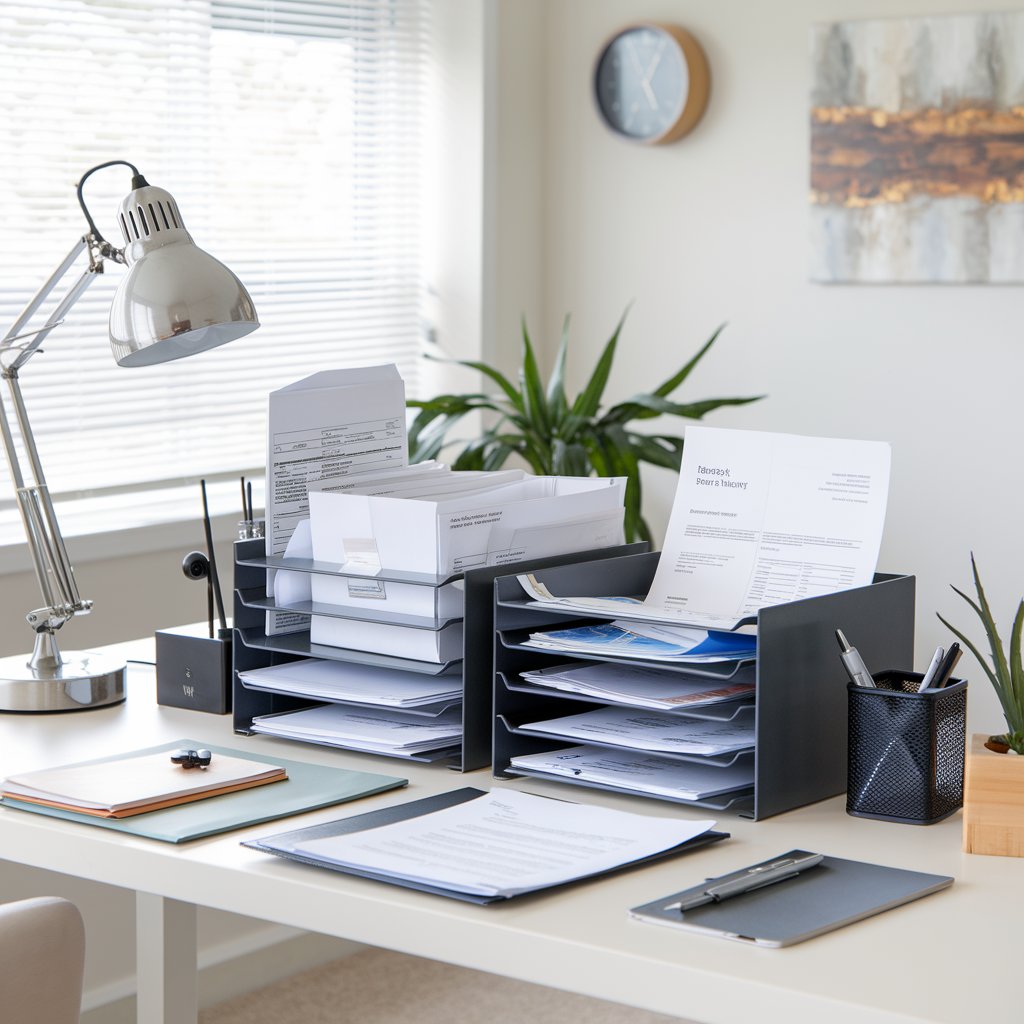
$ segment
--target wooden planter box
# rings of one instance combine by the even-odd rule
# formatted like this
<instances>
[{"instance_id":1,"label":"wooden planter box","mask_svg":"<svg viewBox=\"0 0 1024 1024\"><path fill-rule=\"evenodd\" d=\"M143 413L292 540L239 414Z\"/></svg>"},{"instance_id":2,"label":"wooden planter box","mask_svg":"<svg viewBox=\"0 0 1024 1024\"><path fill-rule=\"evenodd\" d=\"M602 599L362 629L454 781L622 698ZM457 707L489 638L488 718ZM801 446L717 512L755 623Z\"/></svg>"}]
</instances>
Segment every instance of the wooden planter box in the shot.
<instances>
[{"instance_id":1,"label":"wooden planter box","mask_svg":"<svg viewBox=\"0 0 1024 1024\"><path fill-rule=\"evenodd\" d=\"M984 748L986 735L972 734L966 761L963 844L964 852L990 855L1024 857L1024 757L1013 753L999 754Z\"/></svg>"}]
</instances>

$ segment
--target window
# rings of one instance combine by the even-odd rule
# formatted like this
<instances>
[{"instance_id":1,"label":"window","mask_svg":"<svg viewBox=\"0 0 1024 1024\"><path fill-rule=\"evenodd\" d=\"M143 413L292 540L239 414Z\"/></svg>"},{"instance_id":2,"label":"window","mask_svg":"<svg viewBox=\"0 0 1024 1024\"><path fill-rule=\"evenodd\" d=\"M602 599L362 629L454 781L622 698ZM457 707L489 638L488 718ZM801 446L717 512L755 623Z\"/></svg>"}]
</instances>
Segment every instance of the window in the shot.
<instances>
[{"instance_id":1,"label":"window","mask_svg":"<svg viewBox=\"0 0 1024 1024\"><path fill-rule=\"evenodd\" d=\"M21 373L22 390L64 532L92 532L101 519L121 527L196 514L195 479L222 480L225 509L238 507L238 473L263 473L267 392L320 368L394 361L415 395L424 291L421 229L428 46L427 0L40 0L0 3L0 86L6 99L0 122L0 331L8 326L85 229L73 187L85 169L118 157L134 162L152 183L170 190L196 243L232 268L252 294L262 326L253 335L196 357L148 368L121 369L112 361L106 334L107 313L121 270L109 265ZM100 231L120 246L114 211L131 184L126 167L100 171L86 183L86 200ZM6 468L0 474L0 543L23 539Z\"/></svg>"}]
</instances>

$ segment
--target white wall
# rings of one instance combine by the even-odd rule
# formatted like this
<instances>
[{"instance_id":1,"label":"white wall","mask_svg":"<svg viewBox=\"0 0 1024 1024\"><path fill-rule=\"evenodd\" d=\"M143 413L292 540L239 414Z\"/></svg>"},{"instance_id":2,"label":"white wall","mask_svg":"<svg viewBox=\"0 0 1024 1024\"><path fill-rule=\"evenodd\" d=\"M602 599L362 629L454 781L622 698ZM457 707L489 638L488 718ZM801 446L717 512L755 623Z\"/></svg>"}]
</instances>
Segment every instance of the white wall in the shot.
<instances>
[{"instance_id":1,"label":"white wall","mask_svg":"<svg viewBox=\"0 0 1024 1024\"><path fill-rule=\"evenodd\" d=\"M626 0L561 0L545 3L537 41L503 71L502 88L512 96L537 88L530 57L544 47L543 91L534 108L543 136L542 319L534 334L546 340L549 365L563 312L573 312L572 378L578 385L628 302L634 300L608 395L614 401L661 383L722 320L730 325L680 396L769 395L761 404L712 414L707 424L891 441L894 470L880 568L918 576L917 659L924 662L936 644L952 639L935 618L936 609L982 640L969 609L949 590L950 582L969 590L969 551L976 552L990 598L1007 628L1022 590L1024 543L1017 521L1024 491L1016 448L1021 440L1017 393L1024 363L1020 324L1022 291L1018 286L822 286L807 282L808 100L808 28L813 21L988 10L986 0L788 0L768 4L745 0L650 0L641 7ZM604 40L619 27L639 18L674 22L689 28L705 46L713 78L706 117L689 138L665 147L638 147L609 134L596 116L589 91L593 62ZM969 728L979 732L1004 728L994 695L977 664L966 657L962 665L970 679ZM646 511L663 528L672 488L671 476L659 471L650 478ZM506 220L514 218L519 196L502 192ZM519 254L520 272L539 257L526 247Z\"/></svg>"}]
</instances>

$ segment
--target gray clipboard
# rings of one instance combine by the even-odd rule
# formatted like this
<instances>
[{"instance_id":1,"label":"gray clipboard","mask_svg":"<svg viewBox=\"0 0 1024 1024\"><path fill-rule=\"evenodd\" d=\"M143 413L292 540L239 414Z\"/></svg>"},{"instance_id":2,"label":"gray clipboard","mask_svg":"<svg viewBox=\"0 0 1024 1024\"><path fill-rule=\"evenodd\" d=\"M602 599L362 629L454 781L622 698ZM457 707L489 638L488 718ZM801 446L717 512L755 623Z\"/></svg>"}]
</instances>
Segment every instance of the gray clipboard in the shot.
<instances>
[{"instance_id":1,"label":"gray clipboard","mask_svg":"<svg viewBox=\"0 0 1024 1024\"><path fill-rule=\"evenodd\" d=\"M949 887L954 878L826 856L818 866L775 884L683 912L678 909L679 901L706 889L708 882L631 909L629 914L636 919L774 948L792 945Z\"/></svg>"}]
</instances>

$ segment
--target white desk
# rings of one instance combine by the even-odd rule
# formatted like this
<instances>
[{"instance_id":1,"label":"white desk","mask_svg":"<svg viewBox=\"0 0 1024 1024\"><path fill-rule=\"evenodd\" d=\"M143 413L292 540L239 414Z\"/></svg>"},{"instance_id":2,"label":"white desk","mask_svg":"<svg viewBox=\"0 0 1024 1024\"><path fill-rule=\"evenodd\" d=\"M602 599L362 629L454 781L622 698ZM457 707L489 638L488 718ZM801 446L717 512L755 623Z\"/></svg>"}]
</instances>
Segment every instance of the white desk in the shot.
<instances>
[{"instance_id":1,"label":"white desk","mask_svg":"<svg viewBox=\"0 0 1024 1024\"><path fill-rule=\"evenodd\" d=\"M410 787L361 801L177 846L0 807L0 858L136 890L140 1023L195 1024L195 905L206 906L714 1024L748 1024L749 1020L842 1024L846 1022L975 1021L990 1014L1014 1020L1019 1012L1019 910L1024 892L1024 860L964 855L960 850L960 816L927 828L849 818L838 798L758 823L723 816L718 824L734 838L692 854L565 890L484 908L298 865L239 847L239 840L352 814L463 785L506 786L657 815L702 817L686 808L535 781L494 782L486 770L460 776L445 769L232 733L230 719L156 706L151 669L131 667L128 702L120 707L70 715L0 717L0 775L95 757L97 752L129 750L185 736L264 753L410 777ZM789 949L771 950L669 930L627 919L627 908L795 847L956 876L952 889Z\"/></svg>"}]
</instances>

